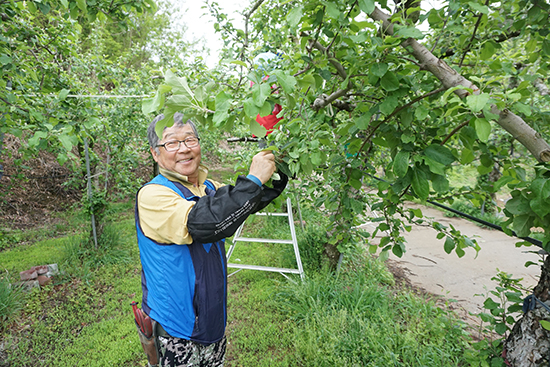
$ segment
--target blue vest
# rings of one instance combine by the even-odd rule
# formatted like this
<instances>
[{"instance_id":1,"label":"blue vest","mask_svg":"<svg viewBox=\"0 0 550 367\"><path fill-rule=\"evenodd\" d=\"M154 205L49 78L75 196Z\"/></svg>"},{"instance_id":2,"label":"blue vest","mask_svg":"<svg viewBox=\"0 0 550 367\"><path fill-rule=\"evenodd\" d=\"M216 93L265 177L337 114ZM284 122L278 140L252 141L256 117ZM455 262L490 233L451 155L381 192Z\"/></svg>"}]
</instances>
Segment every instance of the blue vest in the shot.
<instances>
[{"instance_id":1,"label":"blue vest","mask_svg":"<svg viewBox=\"0 0 550 367\"><path fill-rule=\"evenodd\" d=\"M139 213L136 205L135 215L138 242L142 267L142 287L143 293L142 308L150 317L162 325L166 332L172 336L194 341L206 345L217 342L223 338L226 324L227 282L227 268L224 241L204 244L194 242L190 245L178 244L161 244L143 235L139 222ZM147 184L158 184L168 187L188 201L198 201L199 197L194 195L180 183L171 181L159 174ZM215 193L215 188L211 182L206 181L206 194L212 197Z\"/></svg>"}]
</instances>

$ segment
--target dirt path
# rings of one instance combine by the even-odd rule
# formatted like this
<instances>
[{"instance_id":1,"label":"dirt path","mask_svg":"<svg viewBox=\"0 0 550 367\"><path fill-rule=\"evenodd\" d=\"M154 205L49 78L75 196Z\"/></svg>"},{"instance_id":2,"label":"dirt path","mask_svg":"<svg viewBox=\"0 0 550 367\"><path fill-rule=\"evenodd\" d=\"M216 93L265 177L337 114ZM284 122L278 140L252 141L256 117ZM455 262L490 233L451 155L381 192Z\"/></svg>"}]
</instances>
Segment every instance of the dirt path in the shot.
<instances>
[{"instance_id":1,"label":"dirt path","mask_svg":"<svg viewBox=\"0 0 550 367\"><path fill-rule=\"evenodd\" d=\"M432 218L446 226L450 223L464 234L476 239L481 248L477 258L474 250L467 249L465 257L459 258L454 252L449 255L443 249L444 240L437 240L435 231L429 227L414 226L411 232L405 234L407 241L407 251L402 258L398 258L392 254L389 260L404 270L412 285L422 288L430 293L442 296L447 299L456 301L456 305L462 316L476 323L477 319L468 316L468 312L477 313L481 312L485 297L475 294L487 294L489 290L494 290L497 284L490 279L496 275L498 270L512 274L514 278L524 278L522 284L527 287L532 287L537 284L540 273L540 267L536 266L525 267L524 264L528 261L538 262L539 258L538 254L526 253L531 250L538 250L536 246L516 248L517 239L509 237L505 234L499 231L482 228L471 222L464 219L445 217L441 211L418 205L410 206L420 208L425 216Z\"/></svg>"}]
</instances>

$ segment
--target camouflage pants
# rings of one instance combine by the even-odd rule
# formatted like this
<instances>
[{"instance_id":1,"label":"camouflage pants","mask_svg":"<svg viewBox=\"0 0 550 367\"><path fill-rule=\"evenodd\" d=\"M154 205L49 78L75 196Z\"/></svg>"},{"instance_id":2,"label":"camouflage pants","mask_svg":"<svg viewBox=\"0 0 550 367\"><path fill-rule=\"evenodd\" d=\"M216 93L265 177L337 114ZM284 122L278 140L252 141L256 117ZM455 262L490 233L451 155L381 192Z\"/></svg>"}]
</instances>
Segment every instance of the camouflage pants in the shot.
<instances>
[{"instance_id":1,"label":"camouflage pants","mask_svg":"<svg viewBox=\"0 0 550 367\"><path fill-rule=\"evenodd\" d=\"M160 359L159 366L166 367L223 367L226 348L226 337L216 343L205 346L188 340L170 336L158 336L160 355Z\"/></svg>"}]
</instances>

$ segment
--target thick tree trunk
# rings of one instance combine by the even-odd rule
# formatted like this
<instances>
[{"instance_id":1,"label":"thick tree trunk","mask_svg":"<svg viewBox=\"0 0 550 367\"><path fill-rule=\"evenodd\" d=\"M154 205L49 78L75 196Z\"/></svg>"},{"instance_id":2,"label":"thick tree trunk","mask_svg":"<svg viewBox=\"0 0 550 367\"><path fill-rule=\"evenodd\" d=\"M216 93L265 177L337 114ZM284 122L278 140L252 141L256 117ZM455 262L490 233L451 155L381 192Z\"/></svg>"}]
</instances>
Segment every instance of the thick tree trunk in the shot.
<instances>
[{"instance_id":1,"label":"thick tree trunk","mask_svg":"<svg viewBox=\"0 0 550 367\"><path fill-rule=\"evenodd\" d=\"M497 123L507 131L531 152L536 159L540 162L546 162L550 161L550 145L533 129L520 117L507 110L500 111L494 104L491 108L491 113L499 115ZM453 69L444 61L432 54L428 49L412 37L402 43L402 46L408 50L420 63L421 67L429 71L440 80L446 88L461 86L472 89L474 94L479 94L480 90L476 85L461 75ZM382 26L385 33L389 34L393 34L393 24L389 21L390 16L377 8L369 15L372 19L383 22ZM468 91L460 89L454 92L460 97L464 98L470 94Z\"/></svg>"},{"instance_id":2,"label":"thick tree trunk","mask_svg":"<svg viewBox=\"0 0 550 367\"><path fill-rule=\"evenodd\" d=\"M540 320L545 320L550 322L550 312L537 302L535 308L526 312L522 317L514 326L510 335L506 341L505 347L507 360L513 367L546 367L550 365L550 332L541 326ZM542 268L541 278L534 290L534 295L541 301L550 307L550 256L547 257Z\"/></svg>"}]
</instances>

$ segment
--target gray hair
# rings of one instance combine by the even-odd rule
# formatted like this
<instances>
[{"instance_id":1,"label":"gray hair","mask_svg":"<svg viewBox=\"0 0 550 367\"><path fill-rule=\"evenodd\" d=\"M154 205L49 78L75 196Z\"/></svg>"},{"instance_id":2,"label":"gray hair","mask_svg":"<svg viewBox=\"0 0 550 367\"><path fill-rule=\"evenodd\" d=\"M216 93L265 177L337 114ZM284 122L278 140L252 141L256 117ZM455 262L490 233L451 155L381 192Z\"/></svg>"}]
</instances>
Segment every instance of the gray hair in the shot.
<instances>
[{"instance_id":1,"label":"gray hair","mask_svg":"<svg viewBox=\"0 0 550 367\"><path fill-rule=\"evenodd\" d=\"M157 153L160 153L157 146L160 140L160 139L156 132L156 124L164 118L164 114L159 114L161 115L156 116L149 126L147 130L147 136L149 143L150 147L154 148ZM174 122L173 126L178 126L182 127L185 125L189 125L192 129L196 137L199 137L198 131L194 123L190 119L183 123L183 114L179 112L176 112L173 117ZM167 127L163 128L166 129Z\"/></svg>"}]
</instances>

